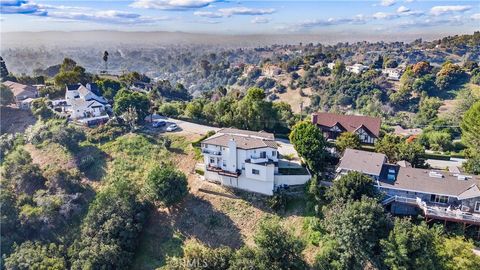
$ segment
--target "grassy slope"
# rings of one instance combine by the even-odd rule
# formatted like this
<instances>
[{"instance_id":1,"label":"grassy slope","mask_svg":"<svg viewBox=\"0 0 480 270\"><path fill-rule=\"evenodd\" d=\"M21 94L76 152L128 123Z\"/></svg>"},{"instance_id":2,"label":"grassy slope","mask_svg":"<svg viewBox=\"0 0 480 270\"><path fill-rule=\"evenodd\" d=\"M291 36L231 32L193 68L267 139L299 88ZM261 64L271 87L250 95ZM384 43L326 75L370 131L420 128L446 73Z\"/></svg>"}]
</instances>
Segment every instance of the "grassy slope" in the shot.
<instances>
[{"instance_id":1,"label":"grassy slope","mask_svg":"<svg viewBox=\"0 0 480 270\"><path fill-rule=\"evenodd\" d=\"M190 194L180 206L170 212L165 209L156 209L152 212L139 240L139 244L132 269L154 269L164 265L168 256L181 256L184 244L189 241L196 241L212 247L227 246L238 249L242 244L253 245L253 236L260 220L274 214L266 205L265 197L255 196L245 192L233 192L217 185L200 181L194 171L196 161L194 149L189 143L197 138L187 138L171 134L172 146L167 150L161 144L159 137L136 134L127 134L105 144L97 145L84 142L74 156L57 144L49 143L38 148L27 144L26 149L31 153L33 160L45 169L57 167L78 170L76 163L86 154L95 155L97 163L83 171L88 184L97 190L106 184L110 176L121 174L135 181L141 188L146 175L152 166L159 163L170 163L188 175ZM308 226L308 219L305 215L303 200L299 199L291 203L282 218L282 223L296 235L307 243L311 236ZM314 245L306 244L305 257L311 261L317 249Z\"/></svg>"}]
</instances>

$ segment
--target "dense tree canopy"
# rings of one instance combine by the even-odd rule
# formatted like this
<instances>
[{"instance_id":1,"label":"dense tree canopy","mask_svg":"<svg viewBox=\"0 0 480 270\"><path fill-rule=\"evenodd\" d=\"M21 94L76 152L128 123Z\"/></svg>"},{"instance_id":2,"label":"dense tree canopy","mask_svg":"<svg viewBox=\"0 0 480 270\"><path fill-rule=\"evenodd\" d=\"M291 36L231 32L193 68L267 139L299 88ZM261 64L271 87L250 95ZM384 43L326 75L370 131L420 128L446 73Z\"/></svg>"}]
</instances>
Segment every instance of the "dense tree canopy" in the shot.
<instances>
[{"instance_id":1,"label":"dense tree canopy","mask_svg":"<svg viewBox=\"0 0 480 270\"><path fill-rule=\"evenodd\" d=\"M371 264L378 267L382 264L380 255L381 253L380 239L385 238L388 234L391 223L390 219L385 215L383 207L374 199L364 198L360 201L356 201L346 204L335 204L329 207L325 215L325 227L330 234L337 243L340 250L340 257L339 262L343 269L363 269L366 265Z\"/></svg>"},{"instance_id":2,"label":"dense tree canopy","mask_svg":"<svg viewBox=\"0 0 480 270\"><path fill-rule=\"evenodd\" d=\"M148 198L152 201L156 203L160 203L165 206L170 207L179 202L187 195L188 191L186 175L172 167L168 166L161 167L160 165L153 168L149 173L146 180L146 184L145 191Z\"/></svg>"},{"instance_id":3,"label":"dense tree canopy","mask_svg":"<svg viewBox=\"0 0 480 270\"><path fill-rule=\"evenodd\" d=\"M434 229L429 229L427 225L423 223L419 225L415 225L408 219L396 219L394 228L390 233L388 238L381 241L382 248L385 254L385 263L391 270L399 270L416 269L431 270L440 269L440 265L439 259L436 253L435 246L439 236L439 232Z\"/></svg>"},{"instance_id":4,"label":"dense tree canopy","mask_svg":"<svg viewBox=\"0 0 480 270\"><path fill-rule=\"evenodd\" d=\"M348 148L355 149L359 149L361 146L361 142L359 137L356 133L348 132L344 132L337 138L336 145L337 149L341 152L343 152Z\"/></svg>"},{"instance_id":5,"label":"dense tree canopy","mask_svg":"<svg viewBox=\"0 0 480 270\"><path fill-rule=\"evenodd\" d=\"M320 129L310 122L305 121L297 123L293 128L291 132L289 138L295 149L298 153L305 161L310 170L314 172L320 172L324 170L325 162L326 158L328 154L325 149L326 145L326 142Z\"/></svg>"},{"instance_id":6,"label":"dense tree canopy","mask_svg":"<svg viewBox=\"0 0 480 270\"><path fill-rule=\"evenodd\" d=\"M350 172L347 174L342 176L334 181L332 186L327 193L331 200L335 202L342 203L347 203L350 201L356 201L360 200L364 196L375 198L378 194L377 189L374 185L373 179L359 172Z\"/></svg>"},{"instance_id":7,"label":"dense tree canopy","mask_svg":"<svg viewBox=\"0 0 480 270\"><path fill-rule=\"evenodd\" d=\"M12 91L6 86L2 84L1 86L0 84L0 105L3 106L9 105L15 102L15 99Z\"/></svg>"},{"instance_id":8,"label":"dense tree canopy","mask_svg":"<svg viewBox=\"0 0 480 270\"><path fill-rule=\"evenodd\" d=\"M149 113L149 108L150 104L149 100L147 96L143 94L122 89L116 94L115 99L113 110L116 115L121 115L126 112L127 112L130 107L134 108L138 116L137 121L142 122Z\"/></svg>"}]
</instances>

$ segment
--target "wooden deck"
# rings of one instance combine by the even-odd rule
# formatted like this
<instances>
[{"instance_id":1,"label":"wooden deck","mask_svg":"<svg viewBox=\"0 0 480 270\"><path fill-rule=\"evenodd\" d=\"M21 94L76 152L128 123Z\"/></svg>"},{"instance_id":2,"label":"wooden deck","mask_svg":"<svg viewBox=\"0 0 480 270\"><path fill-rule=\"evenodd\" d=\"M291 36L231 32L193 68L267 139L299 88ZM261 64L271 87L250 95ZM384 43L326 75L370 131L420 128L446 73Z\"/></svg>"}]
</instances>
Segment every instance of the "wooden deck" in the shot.
<instances>
[{"instance_id":1,"label":"wooden deck","mask_svg":"<svg viewBox=\"0 0 480 270\"><path fill-rule=\"evenodd\" d=\"M398 196L393 196L388 198L381 203L385 205L394 202L402 203L416 206L422 210L424 215L426 219L435 220L441 220L461 223L473 225L480 225L480 215L462 211L458 209L451 210L444 207L428 205L423 201L418 198L416 199Z\"/></svg>"}]
</instances>

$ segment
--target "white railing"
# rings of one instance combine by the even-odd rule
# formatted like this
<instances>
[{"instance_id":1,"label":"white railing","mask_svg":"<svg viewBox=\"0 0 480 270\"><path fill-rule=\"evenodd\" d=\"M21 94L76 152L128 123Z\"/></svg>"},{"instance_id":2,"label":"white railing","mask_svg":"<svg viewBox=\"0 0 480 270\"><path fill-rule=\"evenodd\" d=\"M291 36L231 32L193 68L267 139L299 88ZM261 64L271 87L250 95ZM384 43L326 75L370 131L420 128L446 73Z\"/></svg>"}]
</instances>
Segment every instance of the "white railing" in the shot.
<instances>
[{"instance_id":1,"label":"white railing","mask_svg":"<svg viewBox=\"0 0 480 270\"><path fill-rule=\"evenodd\" d=\"M207 149L202 149L202 153L207 154L221 156L221 152L219 151L215 151Z\"/></svg>"},{"instance_id":2,"label":"white railing","mask_svg":"<svg viewBox=\"0 0 480 270\"><path fill-rule=\"evenodd\" d=\"M252 157L251 159L250 157L250 162L255 164L256 163L263 163L268 162L268 158L258 158Z\"/></svg>"}]
</instances>

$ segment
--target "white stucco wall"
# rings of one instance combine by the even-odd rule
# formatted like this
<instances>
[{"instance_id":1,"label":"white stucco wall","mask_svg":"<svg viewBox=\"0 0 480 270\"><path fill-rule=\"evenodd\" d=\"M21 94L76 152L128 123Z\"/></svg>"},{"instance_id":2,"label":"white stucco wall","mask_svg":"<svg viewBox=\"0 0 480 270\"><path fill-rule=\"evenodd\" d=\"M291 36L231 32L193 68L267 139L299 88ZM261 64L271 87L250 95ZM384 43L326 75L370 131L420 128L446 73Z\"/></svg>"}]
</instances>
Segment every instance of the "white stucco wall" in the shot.
<instances>
[{"instance_id":1,"label":"white stucco wall","mask_svg":"<svg viewBox=\"0 0 480 270\"><path fill-rule=\"evenodd\" d=\"M274 177L274 181L275 185L284 185L282 184L291 185L300 185L304 184L310 179L310 175L275 175Z\"/></svg>"}]
</instances>

